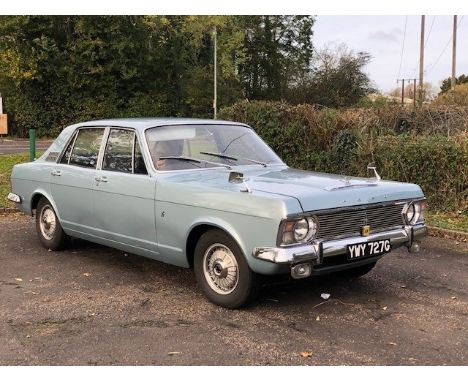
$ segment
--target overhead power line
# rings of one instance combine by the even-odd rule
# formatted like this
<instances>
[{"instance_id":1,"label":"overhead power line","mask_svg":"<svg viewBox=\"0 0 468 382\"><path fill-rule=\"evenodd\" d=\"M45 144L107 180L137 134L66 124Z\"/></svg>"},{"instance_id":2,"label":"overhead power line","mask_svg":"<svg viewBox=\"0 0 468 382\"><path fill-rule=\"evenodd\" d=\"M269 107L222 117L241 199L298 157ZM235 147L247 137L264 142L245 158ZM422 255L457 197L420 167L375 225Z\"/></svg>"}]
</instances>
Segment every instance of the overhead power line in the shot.
<instances>
[{"instance_id":1,"label":"overhead power line","mask_svg":"<svg viewBox=\"0 0 468 382\"><path fill-rule=\"evenodd\" d=\"M432 29L434 24L435 18L438 17L434 15L430 26L428 34L426 38L424 46L425 45L427 48L427 45L429 38L431 34Z\"/></svg>"},{"instance_id":2,"label":"overhead power line","mask_svg":"<svg viewBox=\"0 0 468 382\"><path fill-rule=\"evenodd\" d=\"M445 52L452 41L453 36L451 35L449 39L444 47L442 51L434 63L430 64L425 70L424 72L427 74L428 74L432 71L439 61ZM461 16L461 17L457 24L457 28L458 28L464 16Z\"/></svg>"},{"instance_id":3,"label":"overhead power line","mask_svg":"<svg viewBox=\"0 0 468 382\"><path fill-rule=\"evenodd\" d=\"M400 76L402 64L404 52L405 42L407 26L407 16L405 16L404 34L403 37L402 48L401 52L399 68L397 78L401 77Z\"/></svg>"}]
</instances>

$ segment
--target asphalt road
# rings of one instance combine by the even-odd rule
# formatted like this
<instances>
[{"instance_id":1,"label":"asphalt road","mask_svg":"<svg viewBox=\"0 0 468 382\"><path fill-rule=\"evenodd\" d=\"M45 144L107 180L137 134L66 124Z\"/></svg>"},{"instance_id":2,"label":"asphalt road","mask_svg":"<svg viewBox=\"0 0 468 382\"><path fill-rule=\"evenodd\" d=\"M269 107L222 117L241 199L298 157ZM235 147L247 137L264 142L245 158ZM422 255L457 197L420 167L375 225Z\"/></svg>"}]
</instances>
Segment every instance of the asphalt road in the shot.
<instances>
[{"instance_id":1,"label":"asphalt road","mask_svg":"<svg viewBox=\"0 0 468 382\"><path fill-rule=\"evenodd\" d=\"M468 365L468 245L445 239L428 238L421 253L411 255L401 249L385 257L370 274L357 281L328 278L284 284L276 280L262 291L256 303L244 310L231 311L212 305L201 294L191 270L178 268L82 241L74 241L70 249L62 252L50 252L42 248L37 240L32 219L18 214L0 215L0 365L315 365ZM328 301L319 296L324 292L332 294Z\"/></svg>"},{"instance_id":2,"label":"asphalt road","mask_svg":"<svg viewBox=\"0 0 468 382\"><path fill-rule=\"evenodd\" d=\"M29 140L14 140L0 139L0 154L9 154L29 152ZM36 140L36 151L43 151L47 149L53 141L48 140L44 141L45 140Z\"/></svg>"}]
</instances>

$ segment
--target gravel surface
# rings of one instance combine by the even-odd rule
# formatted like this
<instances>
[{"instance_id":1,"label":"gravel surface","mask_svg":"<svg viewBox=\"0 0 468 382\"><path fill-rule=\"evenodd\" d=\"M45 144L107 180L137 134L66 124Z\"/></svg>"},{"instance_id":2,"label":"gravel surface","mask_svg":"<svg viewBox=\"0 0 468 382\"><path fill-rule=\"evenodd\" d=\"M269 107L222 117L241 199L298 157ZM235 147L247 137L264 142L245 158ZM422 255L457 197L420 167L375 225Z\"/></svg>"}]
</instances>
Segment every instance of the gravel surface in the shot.
<instances>
[{"instance_id":1,"label":"gravel surface","mask_svg":"<svg viewBox=\"0 0 468 382\"><path fill-rule=\"evenodd\" d=\"M373 271L359 280L352 281L334 278L310 279L299 282L285 282L274 278L262 291L257 301L246 309L231 311L212 305L201 294L191 270L179 268L76 239L66 252L50 252L41 247L37 239L33 219L19 214L0 215L0 365L468 365L468 244L440 238L426 238L421 253L411 255L404 249L397 250L381 260ZM320 293L331 293L330 300L323 300Z\"/></svg>"}]
</instances>

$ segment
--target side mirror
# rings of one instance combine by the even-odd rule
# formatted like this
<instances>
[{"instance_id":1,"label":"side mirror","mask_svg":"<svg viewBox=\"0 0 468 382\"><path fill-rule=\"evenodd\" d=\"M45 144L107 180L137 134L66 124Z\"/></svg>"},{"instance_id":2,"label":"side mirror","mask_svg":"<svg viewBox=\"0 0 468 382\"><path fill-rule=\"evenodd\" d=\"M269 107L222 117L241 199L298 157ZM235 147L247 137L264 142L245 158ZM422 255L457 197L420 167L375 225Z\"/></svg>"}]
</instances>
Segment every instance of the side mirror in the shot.
<instances>
[{"instance_id":1,"label":"side mirror","mask_svg":"<svg viewBox=\"0 0 468 382\"><path fill-rule=\"evenodd\" d=\"M245 186L245 190L241 190L241 192L246 192L250 193L252 192L245 179L244 180L244 176L242 173L231 171L229 174L228 181L231 183L239 184L243 184Z\"/></svg>"},{"instance_id":2,"label":"side mirror","mask_svg":"<svg viewBox=\"0 0 468 382\"><path fill-rule=\"evenodd\" d=\"M229 173L229 177L228 179L229 183L243 183L244 179L244 177L242 173L232 171Z\"/></svg>"}]
</instances>

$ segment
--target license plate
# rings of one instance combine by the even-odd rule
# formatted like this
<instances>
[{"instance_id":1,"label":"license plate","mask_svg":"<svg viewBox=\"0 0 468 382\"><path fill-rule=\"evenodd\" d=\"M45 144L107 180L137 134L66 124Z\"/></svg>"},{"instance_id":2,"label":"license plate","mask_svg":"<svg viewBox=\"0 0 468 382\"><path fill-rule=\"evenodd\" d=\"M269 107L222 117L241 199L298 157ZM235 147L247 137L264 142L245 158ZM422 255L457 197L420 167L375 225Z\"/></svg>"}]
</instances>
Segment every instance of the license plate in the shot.
<instances>
[{"instance_id":1,"label":"license plate","mask_svg":"<svg viewBox=\"0 0 468 382\"><path fill-rule=\"evenodd\" d=\"M354 260L363 258L377 255L381 255L389 252L391 248L390 244L390 240L386 239L385 240L381 240L363 243L353 244L347 246L347 254L348 260Z\"/></svg>"}]
</instances>

